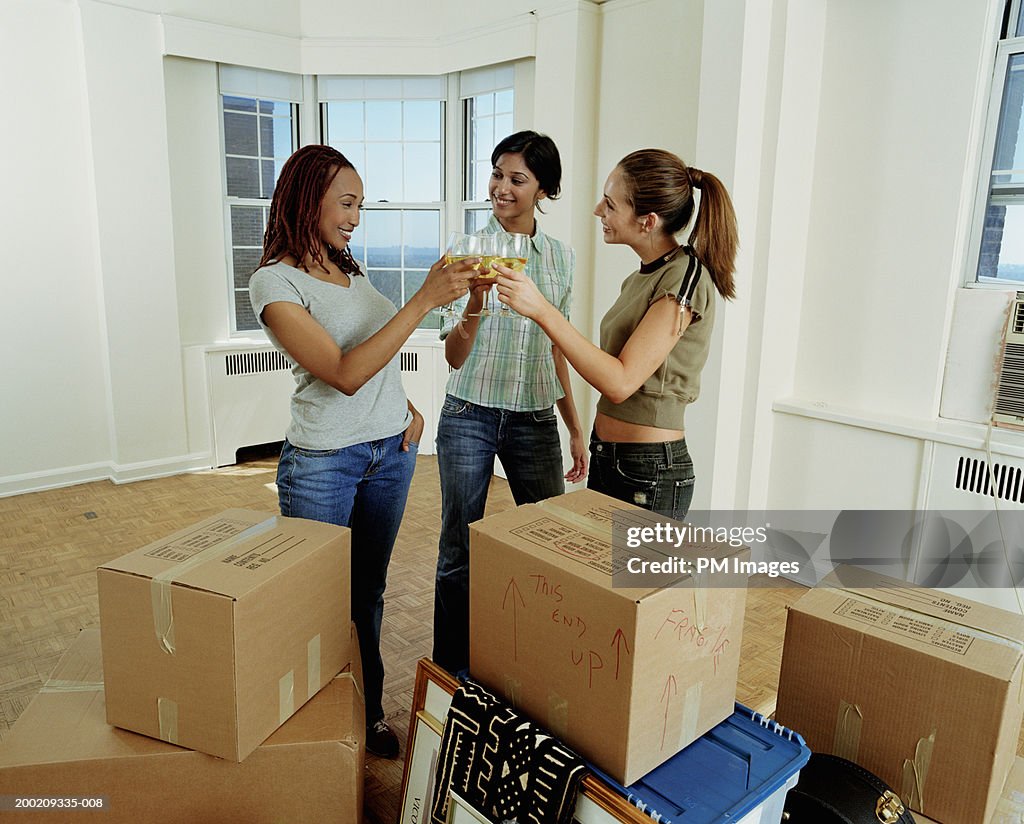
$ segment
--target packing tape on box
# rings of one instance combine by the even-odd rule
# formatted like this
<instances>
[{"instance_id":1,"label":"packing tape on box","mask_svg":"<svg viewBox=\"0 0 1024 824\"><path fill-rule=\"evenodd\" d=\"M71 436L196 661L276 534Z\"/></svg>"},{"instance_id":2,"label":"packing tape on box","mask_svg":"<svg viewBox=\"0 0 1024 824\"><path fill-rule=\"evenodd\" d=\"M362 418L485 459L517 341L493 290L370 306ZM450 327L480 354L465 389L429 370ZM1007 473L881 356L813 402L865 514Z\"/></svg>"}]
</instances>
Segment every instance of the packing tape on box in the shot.
<instances>
[{"instance_id":1,"label":"packing tape on box","mask_svg":"<svg viewBox=\"0 0 1024 824\"><path fill-rule=\"evenodd\" d=\"M173 583L184 574L194 568L212 559L228 553L239 544L272 528L277 522L277 515L264 520L221 542L195 553L192 557L178 563L153 577L151 583L151 596L155 633L162 650L173 655L176 650L173 615L171 596Z\"/></svg>"},{"instance_id":2,"label":"packing tape on box","mask_svg":"<svg viewBox=\"0 0 1024 824\"><path fill-rule=\"evenodd\" d=\"M840 699L831 753L851 761L857 761L863 722L863 714L858 705Z\"/></svg>"},{"instance_id":3,"label":"packing tape on box","mask_svg":"<svg viewBox=\"0 0 1024 824\"><path fill-rule=\"evenodd\" d=\"M679 721L679 735L676 745L676 751L696 740L699 715L702 699L703 682L699 681L689 685L684 695L682 705L682 711Z\"/></svg>"},{"instance_id":4,"label":"packing tape on box","mask_svg":"<svg viewBox=\"0 0 1024 824\"><path fill-rule=\"evenodd\" d=\"M1024 792L1014 789L1010 789L1008 785L1004 790L1004 794L999 800L990 824L1019 824L1024 821Z\"/></svg>"},{"instance_id":5,"label":"packing tape on box","mask_svg":"<svg viewBox=\"0 0 1024 824\"><path fill-rule=\"evenodd\" d=\"M321 668L321 637L319 633L311 638L307 644L307 700L313 697L320 688Z\"/></svg>"},{"instance_id":6,"label":"packing tape on box","mask_svg":"<svg viewBox=\"0 0 1024 824\"><path fill-rule=\"evenodd\" d=\"M853 591L842 587L837 587L830 584L824 586L839 593L852 600L856 600L869 605L879 605L901 616L921 618L937 627L953 633L958 633L973 638L1010 647L1020 653L1024 654L1024 640L1015 639L975 627L951 621L911 607L895 605L888 601L865 594L862 590Z\"/></svg>"},{"instance_id":7,"label":"packing tape on box","mask_svg":"<svg viewBox=\"0 0 1024 824\"><path fill-rule=\"evenodd\" d=\"M556 517L571 524L592 537L611 543L611 536L607 526L572 511L559 506L551 502L551 498L536 502L536 506Z\"/></svg>"},{"instance_id":8,"label":"packing tape on box","mask_svg":"<svg viewBox=\"0 0 1024 824\"><path fill-rule=\"evenodd\" d=\"M279 679L279 723L283 724L294 712L294 670L289 670L286 674Z\"/></svg>"},{"instance_id":9,"label":"packing tape on box","mask_svg":"<svg viewBox=\"0 0 1024 824\"><path fill-rule=\"evenodd\" d=\"M548 695L547 728L556 738L564 739L568 733L569 719L569 700L555 692Z\"/></svg>"},{"instance_id":10,"label":"packing tape on box","mask_svg":"<svg viewBox=\"0 0 1024 824\"><path fill-rule=\"evenodd\" d=\"M178 745L178 704L170 699L159 697L157 703L159 730L159 739L172 744Z\"/></svg>"},{"instance_id":11,"label":"packing tape on box","mask_svg":"<svg viewBox=\"0 0 1024 824\"><path fill-rule=\"evenodd\" d=\"M337 678L344 678L352 681L354 689L360 700L365 701L364 695L361 682L354 678L354 676L350 669L336 675Z\"/></svg>"},{"instance_id":12,"label":"packing tape on box","mask_svg":"<svg viewBox=\"0 0 1024 824\"><path fill-rule=\"evenodd\" d=\"M934 746L937 730L933 729L928 737L920 738L917 743L913 759L904 759L902 767L902 781L899 796L906 806L926 813L924 790Z\"/></svg>"}]
</instances>

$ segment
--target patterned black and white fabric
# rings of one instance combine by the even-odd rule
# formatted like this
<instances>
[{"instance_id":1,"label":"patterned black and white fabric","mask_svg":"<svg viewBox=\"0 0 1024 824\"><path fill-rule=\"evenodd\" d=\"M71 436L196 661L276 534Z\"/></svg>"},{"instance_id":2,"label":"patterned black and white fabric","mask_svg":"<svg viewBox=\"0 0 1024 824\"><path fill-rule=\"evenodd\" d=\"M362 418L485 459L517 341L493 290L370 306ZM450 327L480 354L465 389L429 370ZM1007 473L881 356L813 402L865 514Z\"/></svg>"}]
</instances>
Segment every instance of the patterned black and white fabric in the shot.
<instances>
[{"instance_id":1,"label":"patterned black and white fabric","mask_svg":"<svg viewBox=\"0 0 1024 824\"><path fill-rule=\"evenodd\" d=\"M518 824L570 824L575 807L577 791L587 768L581 758L539 727L520 716L478 684L467 682L456 691L446 721L438 758L430 824L446 824L449 792L454 791L494 822L514 821Z\"/></svg>"}]
</instances>

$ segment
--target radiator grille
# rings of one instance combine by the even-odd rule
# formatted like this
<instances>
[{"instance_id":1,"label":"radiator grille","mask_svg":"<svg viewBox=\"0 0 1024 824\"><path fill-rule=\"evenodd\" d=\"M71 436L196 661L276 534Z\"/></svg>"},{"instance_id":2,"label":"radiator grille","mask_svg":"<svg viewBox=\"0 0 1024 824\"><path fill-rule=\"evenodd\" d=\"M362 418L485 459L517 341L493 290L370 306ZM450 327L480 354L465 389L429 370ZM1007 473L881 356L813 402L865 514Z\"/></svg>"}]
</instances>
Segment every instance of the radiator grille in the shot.
<instances>
[{"instance_id":1,"label":"radiator grille","mask_svg":"<svg viewBox=\"0 0 1024 824\"><path fill-rule=\"evenodd\" d=\"M418 352L412 352L402 351L400 354L400 370L403 372L418 372Z\"/></svg>"},{"instance_id":2,"label":"radiator grille","mask_svg":"<svg viewBox=\"0 0 1024 824\"><path fill-rule=\"evenodd\" d=\"M258 351L239 353L232 353L225 356L225 368L227 376L238 376L288 370L292 369L292 364L279 352L275 350Z\"/></svg>"},{"instance_id":3,"label":"radiator grille","mask_svg":"<svg viewBox=\"0 0 1024 824\"><path fill-rule=\"evenodd\" d=\"M991 473L987 470L988 464L984 460L963 456L958 459L955 485L957 489L991 497L995 487L995 498L1024 504L1024 472L1021 467L995 463Z\"/></svg>"}]
</instances>

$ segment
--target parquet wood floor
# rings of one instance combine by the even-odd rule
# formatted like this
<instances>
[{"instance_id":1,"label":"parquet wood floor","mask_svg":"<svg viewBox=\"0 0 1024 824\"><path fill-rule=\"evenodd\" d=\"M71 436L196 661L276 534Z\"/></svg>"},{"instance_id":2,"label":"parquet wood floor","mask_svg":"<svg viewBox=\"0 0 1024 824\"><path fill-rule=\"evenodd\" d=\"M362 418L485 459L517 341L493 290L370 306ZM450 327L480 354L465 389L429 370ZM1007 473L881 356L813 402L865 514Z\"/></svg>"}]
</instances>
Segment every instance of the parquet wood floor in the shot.
<instances>
[{"instance_id":1,"label":"parquet wood floor","mask_svg":"<svg viewBox=\"0 0 1024 824\"><path fill-rule=\"evenodd\" d=\"M102 482L0 499L0 739L13 724L80 629L99 624L95 571L96 566L231 506L276 512L277 501L273 486L277 452L265 449L248 451L234 467L118 486ZM430 654L433 578L440 521L440 497L436 458L420 455L407 507L390 568L382 641L387 676L384 702L386 715L404 747L413 695L416 660ZM753 587L749 589L737 699L766 713L774 709L787 606L803 592L803 588ZM392 824L397 820L403 761L387 761L367 756L365 820L368 824ZM488 515L514 506L507 483L495 476L489 494Z\"/></svg>"}]
</instances>

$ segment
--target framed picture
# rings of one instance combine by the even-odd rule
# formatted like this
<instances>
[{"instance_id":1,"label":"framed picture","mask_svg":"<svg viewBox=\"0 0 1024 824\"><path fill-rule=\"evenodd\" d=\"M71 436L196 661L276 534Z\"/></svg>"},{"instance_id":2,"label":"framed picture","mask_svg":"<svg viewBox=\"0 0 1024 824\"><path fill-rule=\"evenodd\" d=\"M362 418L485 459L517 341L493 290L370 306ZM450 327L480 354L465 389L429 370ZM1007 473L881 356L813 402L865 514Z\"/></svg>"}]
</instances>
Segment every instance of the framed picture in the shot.
<instances>
[{"instance_id":1,"label":"framed picture","mask_svg":"<svg viewBox=\"0 0 1024 824\"><path fill-rule=\"evenodd\" d=\"M402 803L398 824L426 824L429 820L436 767L446 715L459 682L431 661L422 659L418 662L402 787ZM580 824L609 824L613 822L631 822L635 824L651 824L651 819L593 775L584 778L573 819ZM449 809L449 824L487 824L488 819L453 794Z\"/></svg>"}]
</instances>

